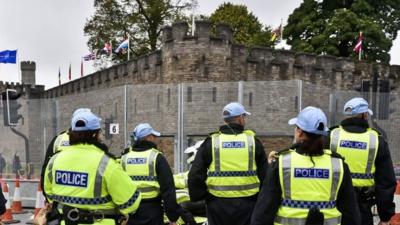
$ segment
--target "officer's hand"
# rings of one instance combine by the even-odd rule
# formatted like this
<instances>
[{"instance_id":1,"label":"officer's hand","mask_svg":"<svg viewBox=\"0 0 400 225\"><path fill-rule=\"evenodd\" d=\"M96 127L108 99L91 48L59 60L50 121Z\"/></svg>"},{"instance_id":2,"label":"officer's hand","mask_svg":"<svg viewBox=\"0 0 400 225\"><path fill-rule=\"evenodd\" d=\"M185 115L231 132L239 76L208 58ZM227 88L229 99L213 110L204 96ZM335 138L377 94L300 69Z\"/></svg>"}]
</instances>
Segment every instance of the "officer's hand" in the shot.
<instances>
[{"instance_id":1,"label":"officer's hand","mask_svg":"<svg viewBox=\"0 0 400 225\"><path fill-rule=\"evenodd\" d=\"M169 225L177 225L177 223L175 222L170 222Z\"/></svg>"},{"instance_id":2,"label":"officer's hand","mask_svg":"<svg viewBox=\"0 0 400 225\"><path fill-rule=\"evenodd\" d=\"M380 221L378 225L391 225L389 224L391 223L387 222Z\"/></svg>"},{"instance_id":3,"label":"officer's hand","mask_svg":"<svg viewBox=\"0 0 400 225\"><path fill-rule=\"evenodd\" d=\"M278 158L277 153L279 153L275 151L271 151L268 156L268 162L269 164L273 162Z\"/></svg>"}]
</instances>

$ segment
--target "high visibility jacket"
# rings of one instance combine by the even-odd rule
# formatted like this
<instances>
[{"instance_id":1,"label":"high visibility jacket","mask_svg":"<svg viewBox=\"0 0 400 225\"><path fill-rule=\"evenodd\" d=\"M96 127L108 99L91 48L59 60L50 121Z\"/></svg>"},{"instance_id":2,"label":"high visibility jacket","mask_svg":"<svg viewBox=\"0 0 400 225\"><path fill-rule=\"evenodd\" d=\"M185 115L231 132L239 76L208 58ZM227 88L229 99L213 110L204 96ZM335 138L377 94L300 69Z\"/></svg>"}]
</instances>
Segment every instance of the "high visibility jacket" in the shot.
<instances>
[{"instance_id":1,"label":"high visibility jacket","mask_svg":"<svg viewBox=\"0 0 400 225\"><path fill-rule=\"evenodd\" d=\"M44 189L49 200L81 209L107 213L113 212L125 215L135 212L139 205L141 197L136 185L126 173L122 169L120 165L116 163L114 159L110 158L100 149L93 145L85 144L71 145L66 151L62 151L54 155L50 160L47 166L45 174ZM116 222L111 219L102 219L94 224L113 224Z\"/></svg>"},{"instance_id":2,"label":"high visibility jacket","mask_svg":"<svg viewBox=\"0 0 400 225\"><path fill-rule=\"evenodd\" d=\"M53 149L53 153L59 152L60 151L64 149L64 148L69 146L69 136L68 132L65 132L57 136L56 140L54 142Z\"/></svg>"},{"instance_id":3,"label":"high visibility jacket","mask_svg":"<svg viewBox=\"0 0 400 225\"><path fill-rule=\"evenodd\" d=\"M218 197L230 198L251 196L257 194L259 191L260 182L257 176L257 167L255 161L255 143L254 132L250 131L245 131L240 134L230 134L216 133L211 136L212 140L212 161L209 167L206 182L209 193Z\"/></svg>"},{"instance_id":4,"label":"high visibility jacket","mask_svg":"<svg viewBox=\"0 0 400 225\"><path fill-rule=\"evenodd\" d=\"M68 132L61 133L63 134L58 135L54 143L53 148L53 153L55 153L62 150L66 147L70 146L69 140L69 136Z\"/></svg>"},{"instance_id":5,"label":"high visibility jacket","mask_svg":"<svg viewBox=\"0 0 400 225\"><path fill-rule=\"evenodd\" d=\"M312 158L315 164L310 160L310 156L301 155L293 150L288 150L279 156L279 178L282 191L282 200L281 205L276 215L274 224L281 225L305 224L309 209L315 207L319 209L324 215L324 225L337 225L341 223L341 213L337 210L336 205L337 194L342 182L343 176L343 161L339 158L332 157L328 152L321 156L313 156Z\"/></svg>"},{"instance_id":6,"label":"high visibility jacket","mask_svg":"<svg viewBox=\"0 0 400 225\"><path fill-rule=\"evenodd\" d=\"M358 187L369 187L375 184L374 178L375 172L375 161L378 149L379 143L379 134L374 130L369 128L366 132L362 133L352 133L348 132L341 127L337 127L331 131L330 139L330 147L332 151L336 151L345 158L346 162L349 166L352 178L353 186Z\"/></svg>"},{"instance_id":7,"label":"high visibility jacket","mask_svg":"<svg viewBox=\"0 0 400 225\"><path fill-rule=\"evenodd\" d=\"M176 174L173 175L174 179L174 181L176 189L184 189L188 188L188 175L189 171L185 172Z\"/></svg>"},{"instance_id":8,"label":"high visibility jacket","mask_svg":"<svg viewBox=\"0 0 400 225\"><path fill-rule=\"evenodd\" d=\"M149 199L157 197L160 195L160 188L157 177L156 168L156 161L158 154L162 153L156 149L152 148L145 151L137 151L131 150L126 154L121 157L121 164L123 168L132 179L137 182L139 191L142 193L142 199Z\"/></svg>"}]
</instances>

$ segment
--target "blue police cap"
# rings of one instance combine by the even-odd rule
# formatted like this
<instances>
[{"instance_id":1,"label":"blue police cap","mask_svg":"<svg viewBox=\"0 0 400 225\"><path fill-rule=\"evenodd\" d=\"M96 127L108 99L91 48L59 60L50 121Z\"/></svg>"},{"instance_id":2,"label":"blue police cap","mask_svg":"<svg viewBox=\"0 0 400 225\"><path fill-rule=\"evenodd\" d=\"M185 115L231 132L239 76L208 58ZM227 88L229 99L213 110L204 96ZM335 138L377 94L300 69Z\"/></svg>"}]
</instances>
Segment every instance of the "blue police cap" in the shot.
<instances>
[{"instance_id":1,"label":"blue police cap","mask_svg":"<svg viewBox=\"0 0 400 225\"><path fill-rule=\"evenodd\" d=\"M344 106L344 107L343 111L344 115L354 115L363 113L367 112L371 115L373 115L373 113L371 109L369 109L369 105L367 101L365 99L358 97L357 97L348 101Z\"/></svg>"},{"instance_id":2,"label":"blue police cap","mask_svg":"<svg viewBox=\"0 0 400 225\"><path fill-rule=\"evenodd\" d=\"M132 136L137 140L139 140L151 134L156 135L154 136L159 136L161 135L160 132L157 131L153 129L150 125L151 124L145 123L141 123L137 125L132 133Z\"/></svg>"},{"instance_id":3,"label":"blue police cap","mask_svg":"<svg viewBox=\"0 0 400 225\"><path fill-rule=\"evenodd\" d=\"M327 127L327 119L324 113L321 109L315 107L309 106L308 106L301 111L296 118L293 118L288 121L289 125L296 125L302 130L310 133L322 135L327 135L328 128Z\"/></svg>"},{"instance_id":4,"label":"blue police cap","mask_svg":"<svg viewBox=\"0 0 400 225\"><path fill-rule=\"evenodd\" d=\"M241 104L237 102L233 102L228 104L223 108L223 110L222 115L224 119L233 117L241 115L251 115L251 113L247 112L242 104Z\"/></svg>"},{"instance_id":5,"label":"blue police cap","mask_svg":"<svg viewBox=\"0 0 400 225\"><path fill-rule=\"evenodd\" d=\"M79 108L77 109L73 112L72 117L73 117L79 113L82 112L90 112L92 111L88 108Z\"/></svg>"},{"instance_id":6,"label":"blue police cap","mask_svg":"<svg viewBox=\"0 0 400 225\"><path fill-rule=\"evenodd\" d=\"M100 127L100 123L101 119L94 114L92 112L83 110L74 114L71 121L71 127L72 131L89 131L98 130L102 127Z\"/></svg>"}]
</instances>

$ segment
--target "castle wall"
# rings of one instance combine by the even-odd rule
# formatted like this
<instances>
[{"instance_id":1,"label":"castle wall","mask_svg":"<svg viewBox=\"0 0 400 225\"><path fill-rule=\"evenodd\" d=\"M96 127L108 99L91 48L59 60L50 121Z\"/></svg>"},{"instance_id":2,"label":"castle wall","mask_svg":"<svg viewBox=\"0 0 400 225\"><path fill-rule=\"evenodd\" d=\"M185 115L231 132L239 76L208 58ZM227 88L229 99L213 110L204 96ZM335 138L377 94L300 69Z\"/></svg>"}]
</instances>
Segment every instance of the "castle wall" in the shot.
<instances>
[{"instance_id":1,"label":"castle wall","mask_svg":"<svg viewBox=\"0 0 400 225\"><path fill-rule=\"evenodd\" d=\"M40 86L26 86L39 91L27 95L42 99L38 102L29 100L29 115L26 120L30 125L24 128L33 140L38 140L33 149L43 149L43 140L49 142L54 135L69 127L70 117L74 109L81 107L89 107L106 122L119 123L121 133L105 141L116 155L129 143L129 134L123 135L125 121L127 131L132 131L135 125L141 122L149 122L166 136L160 142L170 160L177 145L179 123L183 123L182 137L187 141L205 136L210 132L216 130L221 123L221 111L224 105L232 101L238 101L239 83L243 80L243 103L253 115L248 118L248 127L255 130L268 145L267 150L278 150L291 141L293 129L287 125L287 120L295 116L301 107L312 105L323 108L331 121L339 122L342 104L350 97L359 93L349 92L359 86L362 80L371 79L376 68L381 78L388 78L395 87L399 87L400 73L400 66L357 62L348 59L324 55L320 55L239 45L232 42L232 30L225 24L216 25L216 34L212 34L210 23L206 21L197 21L195 36L190 36L187 23L176 23L163 29L161 49L109 68L44 91ZM31 82L30 76L34 63L25 63L23 68L27 71L24 80ZM34 160L40 161L41 150L31 154ZM393 126L388 121L377 121L387 127ZM390 117L400 119L399 114L395 113ZM337 104L332 109L332 101L336 99ZM45 137L41 134L36 130L42 130L46 133ZM0 83L0 89L7 84ZM184 118L178 117L181 111ZM390 144L396 147L396 141ZM42 122L38 125L37 119Z\"/></svg>"}]
</instances>

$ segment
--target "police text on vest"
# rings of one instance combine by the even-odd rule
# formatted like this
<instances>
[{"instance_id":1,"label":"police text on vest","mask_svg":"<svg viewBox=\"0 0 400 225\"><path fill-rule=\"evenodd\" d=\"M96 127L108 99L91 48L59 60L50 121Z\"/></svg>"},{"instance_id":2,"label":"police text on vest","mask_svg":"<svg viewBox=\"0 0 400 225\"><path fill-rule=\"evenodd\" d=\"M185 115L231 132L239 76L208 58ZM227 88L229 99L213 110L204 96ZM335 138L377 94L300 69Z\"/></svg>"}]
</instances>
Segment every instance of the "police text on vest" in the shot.
<instances>
[{"instance_id":1,"label":"police text on vest","mask_svg":"<svg viewBox=\"0 0 400 225\"><path fill-rule=\"evenodd\" d=\"M128 158L127 160L127 164L146 164L147 162L147 158Z\"/></svg>"},{"instance_id":2,"label":"police text on vest","mask_svg":"<svg viewBox=\"0 0 400 225\"><path fill-rule=\"evenodd\" d=\"M55 178L56 184L63 185L72 186L83 187L87 187L88 178L88 174L87 173L83 173L70 171L66 171L56 170L55 174L56 180Z\"/></svg>"},{"instance_id":3,"label":"police text on vest","mask_svg":"<svg viewBox=\"0 0 400 225\"><path fill-rule=\"evenodd\" d=\"M245 142L239 141L232 141L230 142L222 142L222 148L244 148L245 146Z\"/></svg>"},{"instance_id":4,"label":"police text on vest","mask_svg":"<svg viewBox=\"0 0 400 225\"><path fill-rule=\"evenodd\" d=\"M329 179L329 169L324 169L306 168L295 168L294 171L294 176L297 178L310 178L325 179Z\"/></svg>"},{"instance_id":5,"label":"police text on vest","mask_svg":"<svg viewBox=\"0 0 400 225\"><path fill-rule=\"evenodd\" d=\"M363 150L367 149L367 143L365 142L361 142L345 140L342 140L340 143L340 147L356 149Z\"/></svg>"}]
</instances>

